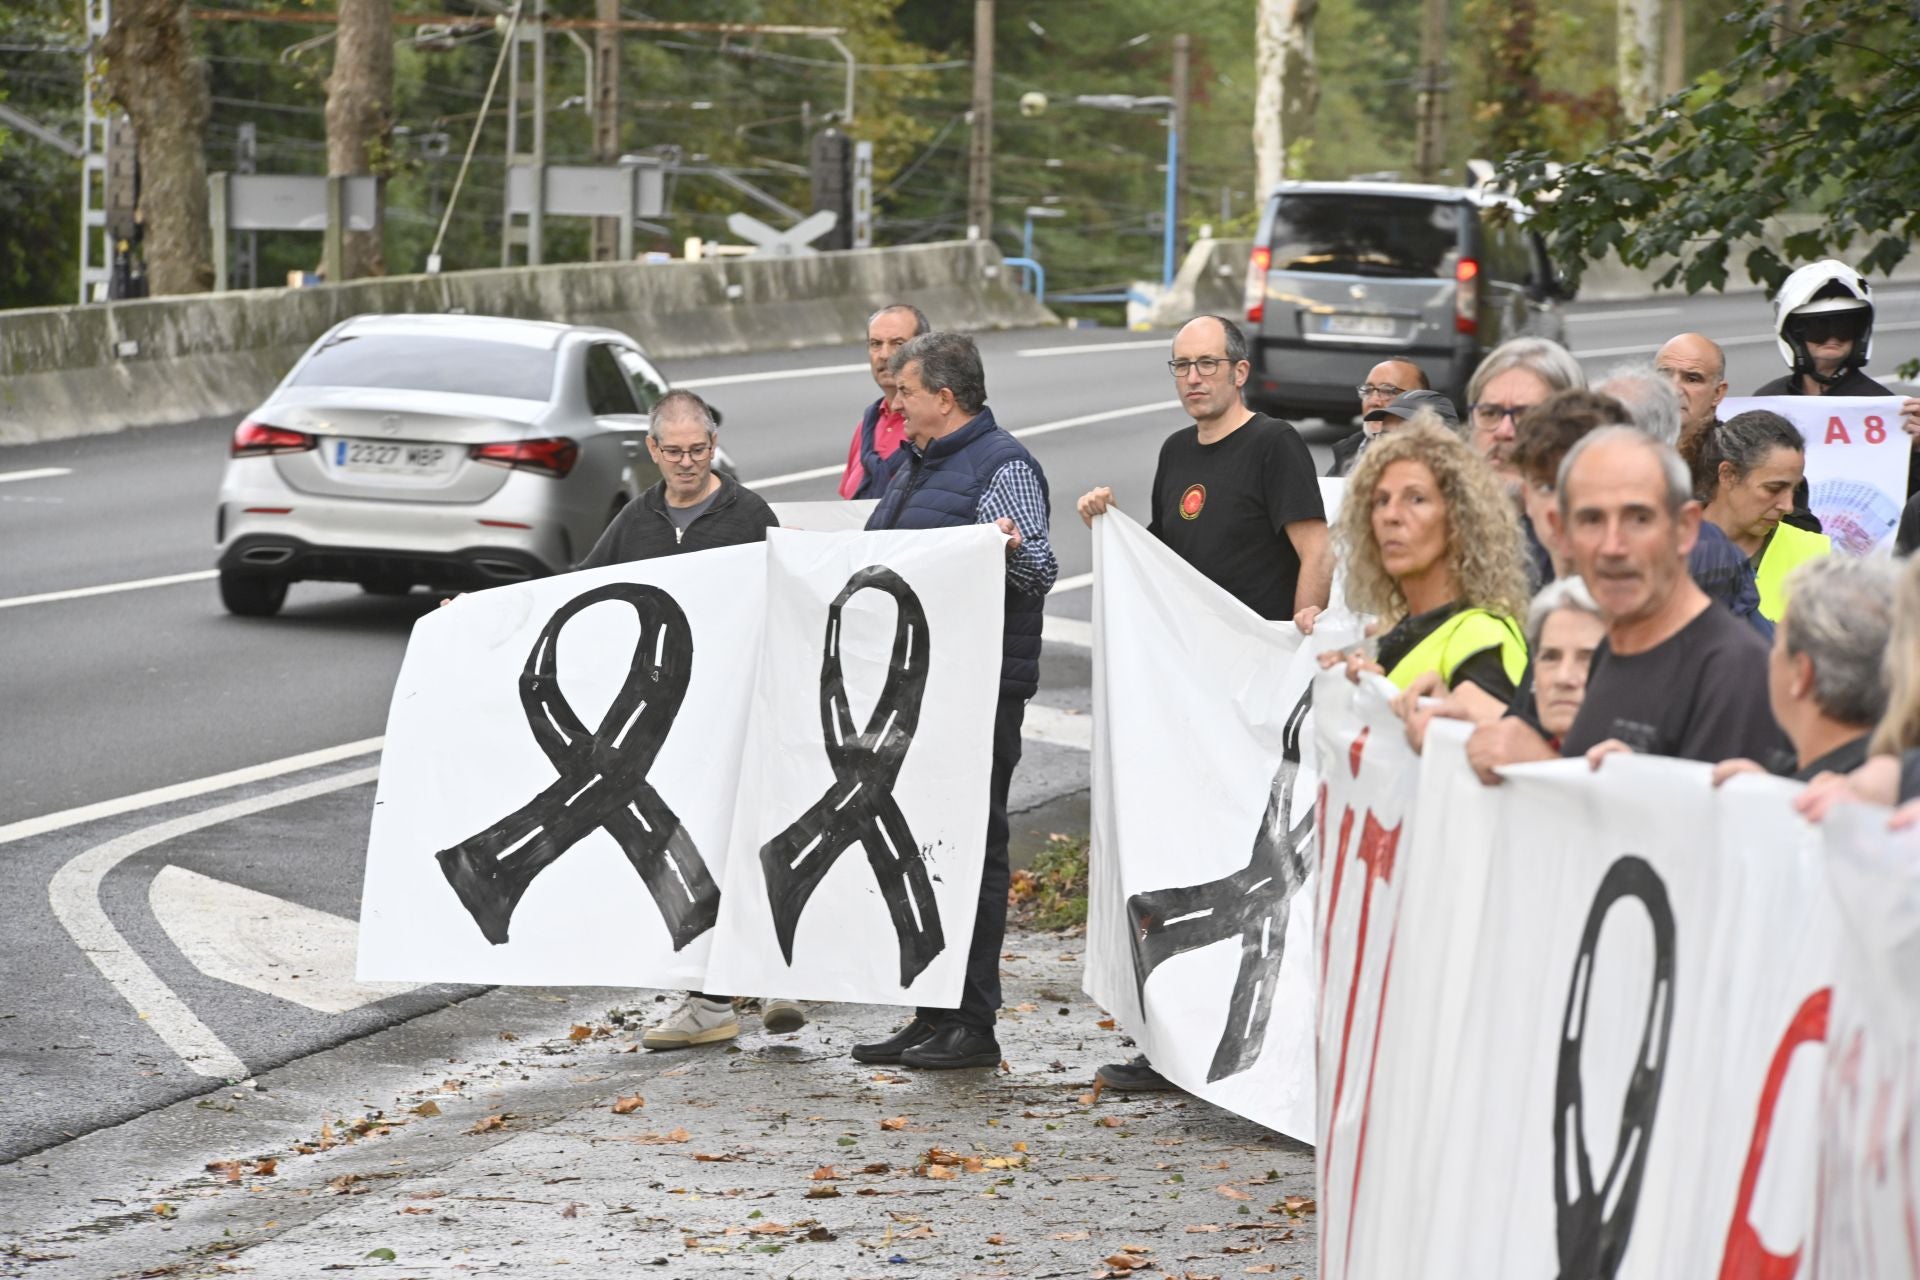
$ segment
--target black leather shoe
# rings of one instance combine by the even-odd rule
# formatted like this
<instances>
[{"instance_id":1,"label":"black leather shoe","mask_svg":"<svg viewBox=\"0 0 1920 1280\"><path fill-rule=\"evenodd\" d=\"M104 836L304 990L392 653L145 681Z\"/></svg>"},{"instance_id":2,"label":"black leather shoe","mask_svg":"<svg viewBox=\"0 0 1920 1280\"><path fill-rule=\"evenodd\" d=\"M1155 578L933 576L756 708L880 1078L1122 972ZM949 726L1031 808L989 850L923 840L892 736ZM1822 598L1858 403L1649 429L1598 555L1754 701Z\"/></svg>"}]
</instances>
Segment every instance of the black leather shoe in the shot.
<instances>
[{"instance_id":1,"label":"black leather shoe","mask_svg":"<svg viewBox=\"0 0 1920 1280\"><path fill-rule=\"evenodd\" d=\"M926 1041L903 1052L899 1059L901 1064L911 1068L938 1070L997 1066L1002 1057L1000 1046L991 1034L975 1030L957 1021L949 1021Z\"/></svg>"},{"instance_id":2,"label":"black leather shoe","mask_svg":"<svg viewBox=\"0 0 1920 1280\"><path fill-rule=\"evenodd\" d=\"M1121 1092L1172 1091L1180 1088L1155 1070L1145 1055L1138 1055L1127 1062L1104 1065L1097 1069L1095 1078L1106 1088Z\"/></svg>"},{"instance_id":3,"label":"black leather shoe","mask_svg":"<svg viewBox=\"0 0 1920 1280\"><path fill-rule=\"evenodd\" d=\"M938 1027L916 1016L893 1036L878 1042L854 1045L850 1054L856 1061L872 1064L897 1064L901 1062L903 1052L924 1043L936 1034Z\"/></svg>"}]
</instances>

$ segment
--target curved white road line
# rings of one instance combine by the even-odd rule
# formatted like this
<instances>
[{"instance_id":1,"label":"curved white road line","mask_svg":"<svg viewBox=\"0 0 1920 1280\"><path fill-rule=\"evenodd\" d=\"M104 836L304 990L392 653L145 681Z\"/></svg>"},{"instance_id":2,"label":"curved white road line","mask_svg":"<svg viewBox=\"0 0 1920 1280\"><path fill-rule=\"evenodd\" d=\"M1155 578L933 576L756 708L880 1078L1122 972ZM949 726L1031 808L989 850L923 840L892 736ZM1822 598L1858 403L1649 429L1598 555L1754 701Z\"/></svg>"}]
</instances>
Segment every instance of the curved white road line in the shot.
<instances>
[{"instance_id":1,"label":"curved white road line","mask_svg":"<svg viewBox=\"0 0 1920 1280\"><path fill-rule=\"evenodd\" d=\"M226 804L148 826L93 847L69 861L52 878L48 891L52 911L83 953L150 1027L196 1074L239 1081L249 1074L247 1067L129 945L100 904L99 891L105 877L125 860L149 848L190 833L267 810L373 781L379 772L376 766Z\"/></svg>"}]
</instances>

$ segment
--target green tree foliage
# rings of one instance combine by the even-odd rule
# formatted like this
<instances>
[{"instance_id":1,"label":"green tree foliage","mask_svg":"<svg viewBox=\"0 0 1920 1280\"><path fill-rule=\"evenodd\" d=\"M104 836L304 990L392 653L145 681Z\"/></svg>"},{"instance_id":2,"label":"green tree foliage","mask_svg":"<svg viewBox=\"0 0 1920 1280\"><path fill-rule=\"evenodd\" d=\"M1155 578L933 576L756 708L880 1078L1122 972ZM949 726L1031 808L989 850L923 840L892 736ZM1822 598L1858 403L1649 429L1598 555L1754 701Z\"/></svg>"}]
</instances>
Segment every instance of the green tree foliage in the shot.
<instances>
[{"instance_id":1,"label":"green tree foliage","mask_svg":"<svg viewBox=\"0 0 1920 1280\"><path fill-rule=\"evenodd\" d=\"M0 308L66 304L76 300L79 235L80 164L58 149L0 123ZM84 30L77 7L59 0L9 0L0 19L0 100L77 143L80 139L80 99Z\"/></svg>"},{"instance_id":2,"label":"green tree foliage","mask_svg":"<svg viewBox=\"0 0 1920 1280\"><path fill-rule=\"evenodd\" d=\"M1659 285L1726 288L1737 242L1764 234L1771 219L1788 214L1812 215L1812 225L1786 236L1779 251L1763 243L1749 249L1738 265L1748 279L1773 289L1798 262L1829 255L1847 258L1864 272L1884 272L1904 258L1920 225L1920 26L1907 0L1806 0L1791 23L1772 0L1746 0L1727 20L1738 35L1734 53L1617 140L1560 170L1540 148L1516 158L1506 169L1523 196L1542 204L1542 224L1563 262L1593 261L1611 250L1636 268L1673 258Z\"/></svg>"}]
</instances>

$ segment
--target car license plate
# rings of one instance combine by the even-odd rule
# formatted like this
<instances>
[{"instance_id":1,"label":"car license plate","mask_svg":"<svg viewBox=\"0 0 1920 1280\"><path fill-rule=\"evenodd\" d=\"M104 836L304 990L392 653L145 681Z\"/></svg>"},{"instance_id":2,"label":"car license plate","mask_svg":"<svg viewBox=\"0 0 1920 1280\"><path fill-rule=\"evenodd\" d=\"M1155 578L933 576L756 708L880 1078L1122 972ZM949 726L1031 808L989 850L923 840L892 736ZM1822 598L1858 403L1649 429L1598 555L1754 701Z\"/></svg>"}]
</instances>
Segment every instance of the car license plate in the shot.
<instances>
[{"instance_id":1,"label":"car license plate","mask_svg":"<svg viewBox=\"0 0 1920 1280\"><path fill-rule=\"evenodd\" d=\"M1390 338L1396 335L1396 324L1390 316L1343 314L1332 314L1322 317L1322 331L1328 334L1348 336Z\"/></svg>"},{"instance_id":2,"label":"car license plate","mask_svg":"<svg viewBox=\"0 0 1920 1280\"><path fill-rule=\"evenodd\" d=\"M369 440L341 439L334 441L332 461L336 470L358 474L436 476L449 470L458 455L453 448L445 445Z\"/></svg>"}]
</instances>

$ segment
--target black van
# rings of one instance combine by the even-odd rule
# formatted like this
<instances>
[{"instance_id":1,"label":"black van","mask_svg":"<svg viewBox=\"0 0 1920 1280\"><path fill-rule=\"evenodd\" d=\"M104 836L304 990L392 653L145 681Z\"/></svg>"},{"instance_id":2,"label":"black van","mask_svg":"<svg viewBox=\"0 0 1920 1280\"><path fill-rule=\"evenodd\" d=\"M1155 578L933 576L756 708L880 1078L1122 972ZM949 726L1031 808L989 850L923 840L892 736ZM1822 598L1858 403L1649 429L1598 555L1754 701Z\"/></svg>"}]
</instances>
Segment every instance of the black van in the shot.
<instances>
[{"instance_id":1,"label":"black van","mask_svg":"<svg viewBox=\"0 0 1920 1280\"><path fill-rule=\"evenodd\" d=\"M1280 416L1314 416L1345 423L1359 411L1355 389L1375 363L1394 355L1415 361L1464 414L1466 383L1485 352L1513 337L1528 335L1564 341L1564 325L1556 304L1570 297L1553 269L1540 236L1525 228L1526 211L1508 197L1459 187L1369 182L1286 182L1273 189L1248 264L1246 306L1252 370L1246 394L1251 407Z\"/></svg>"}]
</instances>

